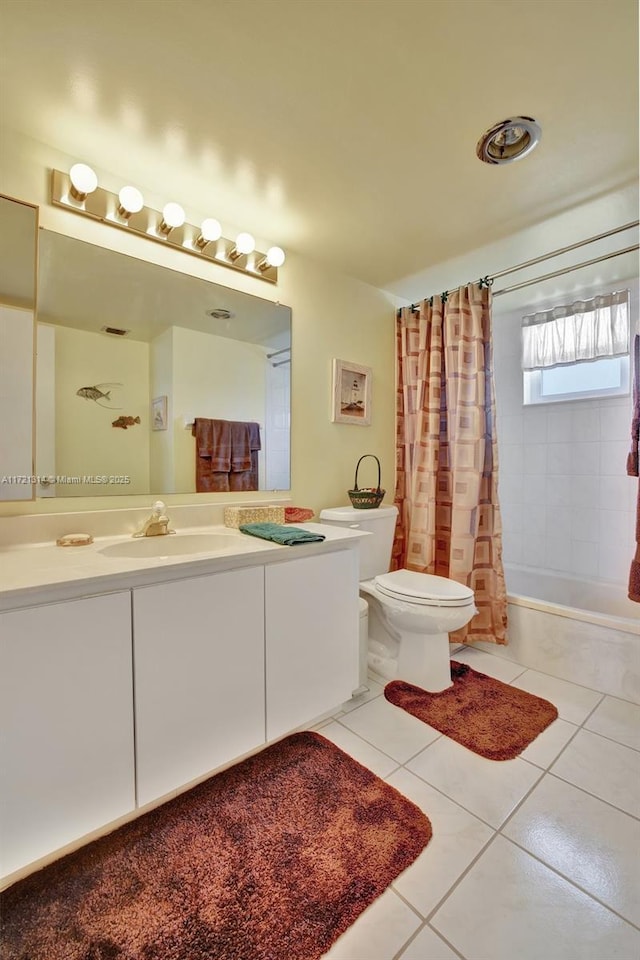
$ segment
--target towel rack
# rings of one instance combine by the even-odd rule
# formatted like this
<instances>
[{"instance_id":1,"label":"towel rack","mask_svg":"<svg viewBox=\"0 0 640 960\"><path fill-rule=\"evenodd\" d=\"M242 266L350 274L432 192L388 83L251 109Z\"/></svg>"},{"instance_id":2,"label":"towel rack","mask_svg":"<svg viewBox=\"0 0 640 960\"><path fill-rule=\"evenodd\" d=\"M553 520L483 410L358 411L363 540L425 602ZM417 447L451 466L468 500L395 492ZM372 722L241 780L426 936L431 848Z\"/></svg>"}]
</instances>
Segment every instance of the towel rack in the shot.
<instances>
[{"instance_id":1,"label":"towel rack","mask_svg":"<svg viewBox=\"0 0 640 960\"><path fill-rule=\"evenodd\" d=\"M186 414L183 420L183 425L185 429L190 429L194 426L195 418L190 414ZM264 428L264 424L259 421L253 420L249 422L257 423L261 430L265 429Z\"/></svg>"}]
</instances>

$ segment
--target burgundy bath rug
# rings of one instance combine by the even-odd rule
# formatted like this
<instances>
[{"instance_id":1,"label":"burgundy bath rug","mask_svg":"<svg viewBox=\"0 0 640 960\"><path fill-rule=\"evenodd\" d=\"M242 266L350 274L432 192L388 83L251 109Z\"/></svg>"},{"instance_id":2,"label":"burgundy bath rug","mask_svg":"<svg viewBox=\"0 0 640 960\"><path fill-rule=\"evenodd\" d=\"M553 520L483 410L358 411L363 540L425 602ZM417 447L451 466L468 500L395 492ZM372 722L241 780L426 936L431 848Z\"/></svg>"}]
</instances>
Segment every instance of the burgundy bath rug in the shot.
<instances>
[{"instance_id":1,"label":"burgundy bath rug","mask_svg":"<svg viewBox=\"0 0 640 960\"><path fill-rule=\"evenodd\" d=\"M462 663L451 661L452 687L437 693L431 693L403 681L398 680L388 683L383 691L386 699L481 756L494 760L506 760L515 758L545 729L558 717L558 711L552 703L481 673Z\"/></svg>"},{"instance_id":2,"label":"burgundy bath rug","mask_svg":"<svg viewBox=\"0 0 640 960\"><path fill-rule=\"evenodd\" d=\"M290 736L128 824L13 885L0 896L1 960L247 960L316 960L423 850L432 836L430 821L415 805L317 733L306 732Z\"/></svg>"}]
</instances>

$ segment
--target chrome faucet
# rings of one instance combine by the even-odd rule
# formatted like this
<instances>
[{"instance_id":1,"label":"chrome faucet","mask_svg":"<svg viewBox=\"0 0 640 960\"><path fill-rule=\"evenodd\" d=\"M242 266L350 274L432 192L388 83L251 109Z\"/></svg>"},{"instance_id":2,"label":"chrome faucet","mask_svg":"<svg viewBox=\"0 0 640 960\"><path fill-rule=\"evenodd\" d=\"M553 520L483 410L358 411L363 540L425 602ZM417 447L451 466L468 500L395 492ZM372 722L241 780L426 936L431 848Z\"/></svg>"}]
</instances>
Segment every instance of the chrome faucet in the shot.
<instances>
[{"instance_id":1,"label":"chrome faucet","mask_svg":"<svg viewBox=\"0 0 640 960\"><path fill-rule=\"evenodd\" d=\"M142 537L161 536L175 533L175 530L168 528L169 520L165 513L166 507L164 502L157 500L152 506L152 512L150 517L145 521L140 529L132 535L135 538Z\"/></svg>"}]
</instances>

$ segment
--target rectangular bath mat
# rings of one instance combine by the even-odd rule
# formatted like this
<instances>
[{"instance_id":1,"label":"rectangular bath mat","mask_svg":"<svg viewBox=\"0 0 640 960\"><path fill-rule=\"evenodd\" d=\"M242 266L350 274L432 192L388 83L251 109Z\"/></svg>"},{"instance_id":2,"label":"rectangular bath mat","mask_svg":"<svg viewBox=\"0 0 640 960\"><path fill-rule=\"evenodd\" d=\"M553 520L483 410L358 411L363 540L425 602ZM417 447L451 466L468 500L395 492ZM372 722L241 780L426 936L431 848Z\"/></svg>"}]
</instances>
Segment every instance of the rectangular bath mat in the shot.
<instances>
[{"instance_id":1,"label":"rectangular bath mat","mask_svg":"<svg viewBox=\"0 0 640 960\"><path fill-rule=\"evenodd\" d=\"M428 818L412 803L319 734L308 732L291 735L156 809L19 882L0 895L1 960L231 960L316 960L419 854L433 834Z\"/></svg>"},{"instance_id":2,"label":"rectangular bath mat","mask_svg":"<svg viewBox=\"0 0 640 960\"><path fill-rule=\"evenodd\" d=\"M491 760L506 760L515 758L545 729L558 717L558 710L550 702L474 670L465 664L451 660L452 687L434 694L400 680L392 681L385 686L384 693L386 699L476 753Z\"/></svg>"}]
</instances>

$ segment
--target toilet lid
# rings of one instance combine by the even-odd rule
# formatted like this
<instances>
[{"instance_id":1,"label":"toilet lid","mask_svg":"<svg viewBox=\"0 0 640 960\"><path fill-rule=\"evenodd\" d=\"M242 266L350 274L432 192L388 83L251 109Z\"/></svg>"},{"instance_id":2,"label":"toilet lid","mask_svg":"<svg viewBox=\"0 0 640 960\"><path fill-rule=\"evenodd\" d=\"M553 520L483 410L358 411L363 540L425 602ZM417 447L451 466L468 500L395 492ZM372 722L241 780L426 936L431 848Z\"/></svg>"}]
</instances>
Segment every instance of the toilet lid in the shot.
<instances>
[{"instance_id":1,"label":"toilet lid","mask_svg":"<svg viewBox=\"0 0 640 960\"><path fill-rule=\"evenodd\" d=\"M374 581L377 589L389 596L408 602L438 606L463 606L472 602L474 597L473 589L447 578L405 570L399 570L377 576Z\"/></svg>"}]
</instances>

